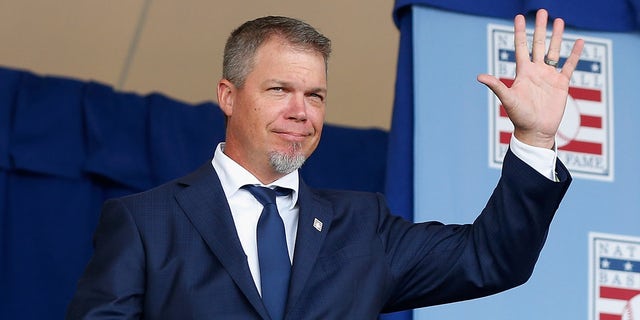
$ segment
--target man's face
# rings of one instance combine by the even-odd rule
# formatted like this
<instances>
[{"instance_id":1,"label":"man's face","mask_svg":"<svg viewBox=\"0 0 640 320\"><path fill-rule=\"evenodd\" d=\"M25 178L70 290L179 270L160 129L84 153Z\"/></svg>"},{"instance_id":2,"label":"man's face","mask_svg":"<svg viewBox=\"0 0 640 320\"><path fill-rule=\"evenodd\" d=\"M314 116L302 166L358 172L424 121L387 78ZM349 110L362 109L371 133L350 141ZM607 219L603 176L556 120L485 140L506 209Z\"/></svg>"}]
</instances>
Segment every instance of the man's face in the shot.
<instances>
[{"instance_id":1,"label":"man's face","mask_svg":"<svg viewBox=\"0 0 640 320\"><path fill-rule=\"evenodd\" d=\"M254 58L253 69L247 76L242 88L236 87L227 80L221 80L218 86L218 98L221 108L228 118L226 136L225 153L265 183L271 182L291 171L313 152L317 146L320 138L324 118L327 89L325 61L320 53L294 47L281 38L276 36L268 40L258 49Z\"/></svg>"}]
</instances>

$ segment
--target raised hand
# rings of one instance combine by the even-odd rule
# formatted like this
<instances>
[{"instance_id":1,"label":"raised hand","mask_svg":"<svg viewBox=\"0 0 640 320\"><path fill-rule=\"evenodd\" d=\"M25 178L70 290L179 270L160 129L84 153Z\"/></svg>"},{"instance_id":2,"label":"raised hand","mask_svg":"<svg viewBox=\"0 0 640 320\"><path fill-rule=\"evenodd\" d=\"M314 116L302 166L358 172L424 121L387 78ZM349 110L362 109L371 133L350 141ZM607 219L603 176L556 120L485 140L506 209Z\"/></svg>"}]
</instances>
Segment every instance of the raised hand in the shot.
<instances>
[{"instance_id":1,"label":"raised hand","mask_svg":"<svg viewBox=\"0 0 640 320\"><path fill-rule=\"evenodd\" d=\"M500 100L515 128L514 134L518 140L533 146L547 148L552 148L555 141L555 135L561 122L568 95L569 81L578 62L585 42L581 39L575 41L570 55L566 60L560 72L556 68L559 59L564 23L562 19L555 19L548 52L545 56L546 46L546 33L548 14L546 10L541 9L537 12L533 39L532 52L530 57L527 43L525 19L523 15L516 16L514 20L514 36L516 60L516 75L513 85L509 88L494 76L486 74L479 75L477 79L491 89Z\"/></svg>"}]
</instances>

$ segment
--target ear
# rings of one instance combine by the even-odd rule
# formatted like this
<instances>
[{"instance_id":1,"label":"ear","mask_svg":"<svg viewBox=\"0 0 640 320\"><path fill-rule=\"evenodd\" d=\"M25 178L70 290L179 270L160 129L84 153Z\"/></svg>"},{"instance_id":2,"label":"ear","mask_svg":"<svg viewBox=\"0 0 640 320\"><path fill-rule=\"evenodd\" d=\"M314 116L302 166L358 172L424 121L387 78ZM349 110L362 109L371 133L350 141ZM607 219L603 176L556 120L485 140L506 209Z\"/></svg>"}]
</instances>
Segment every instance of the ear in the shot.
<instances>
[{"instance_id":1,"label":"ear","mask_svg":"<svg viewBox=\"0 0 640 320\"><path fill-rule=\"evenodd\" d=\"M220 107L223 112L227 117L231 116L233 109L233 105L235 96L236 88L231 82L225 79L221 79L218 84L217 88L217 92L218 102Z\"/></svg>"}]
</instances>

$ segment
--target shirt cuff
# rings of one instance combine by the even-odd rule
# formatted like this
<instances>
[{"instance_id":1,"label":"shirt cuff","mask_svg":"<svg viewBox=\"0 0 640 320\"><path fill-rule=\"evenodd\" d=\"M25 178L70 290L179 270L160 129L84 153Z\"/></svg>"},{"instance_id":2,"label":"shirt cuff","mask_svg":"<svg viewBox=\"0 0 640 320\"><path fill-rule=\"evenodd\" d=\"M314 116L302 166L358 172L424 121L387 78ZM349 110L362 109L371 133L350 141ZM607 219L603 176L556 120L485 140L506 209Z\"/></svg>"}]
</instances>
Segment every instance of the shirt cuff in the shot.
<instances>
[{"instance_id":1,"label":"shirt cuff","mask_svg":"<svg viewBox=\"0 0 640 320\"><path fill-rule=\"evenodd\" d=\"M558 181L555 170L557 155L557 150L555 144L553 150L529 145L519 141L513 134L509 145L511 150L511 151L521 160L541 174L551 180Z\"/></svg>"}]
</instances>

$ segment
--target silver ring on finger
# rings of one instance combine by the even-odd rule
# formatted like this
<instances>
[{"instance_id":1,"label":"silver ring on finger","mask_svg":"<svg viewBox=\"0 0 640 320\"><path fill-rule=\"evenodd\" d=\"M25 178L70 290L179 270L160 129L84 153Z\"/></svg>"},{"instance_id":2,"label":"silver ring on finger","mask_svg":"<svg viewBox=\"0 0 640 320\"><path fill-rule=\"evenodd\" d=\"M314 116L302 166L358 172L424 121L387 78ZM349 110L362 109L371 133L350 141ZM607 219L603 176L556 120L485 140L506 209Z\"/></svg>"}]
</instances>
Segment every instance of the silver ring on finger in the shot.
<instances>
[{"instance_id":1,"label":"silver ring on finger","mask_svg":"<svg viewBox=\"0 0 640 320\"><path fill-rule=\"evenodd\" d=\"M557 67L558 63L558 61L557 60L553 60L546 57L544 59L544 63L548 65L553 67Z\"/></svg>"}]
</instances>

